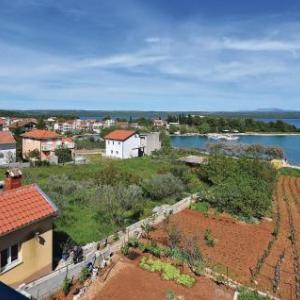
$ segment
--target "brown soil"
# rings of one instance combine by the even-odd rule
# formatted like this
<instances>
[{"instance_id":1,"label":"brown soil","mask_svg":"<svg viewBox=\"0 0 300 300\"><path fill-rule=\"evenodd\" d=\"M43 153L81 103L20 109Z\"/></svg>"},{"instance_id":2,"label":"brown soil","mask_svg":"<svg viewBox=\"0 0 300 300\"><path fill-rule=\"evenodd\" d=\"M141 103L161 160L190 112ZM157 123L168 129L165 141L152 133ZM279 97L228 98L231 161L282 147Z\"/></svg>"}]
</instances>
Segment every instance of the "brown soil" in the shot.
<instances>
[{"instance_id":1,"label":"brown soil","mask_svg":"<svg viewBox=\"0 0 300 300\"><path fill-rule=\"evenodd\" d=\"M280 269L280 283L276 294L284 299L295 299L296 289L296 281L295 277L296 273L295 264L297 264L297 259L295 253L296 251L299 255L300 229L300 219L299 208L300 188L296 188L300 186L300 179L287 176L281 176L278 181L276 195L275 195L281 219L279 235L272 248L270 254L266 260L264 265L257 279L259 287L272 291L272 283L274 279L275 266L280 254L285 253L285 257ZM290 208L290 212L296 232L296 238L297 242L296 245L292 245L290 238L290 229L288 203ZM287 198L288 204L285 200ZM298 257L298 263L300 263Z\"/></svg>"},{"instance_id":2,"label":"brown soil","mask_svg":"<svg viewBox=\"0 0 300 300\"><path fill-rule=\"evenodd\" d=\"M161 279L159 274L145 271L141 269L138 265L140 258L138 258L133 261L123 257L119 260L104 283L101 278L91 287L84 299L85 300L139 300L143 299L148 300L162 300L166 299L166 293L169 289L179 296L183 296L185 300L193 299L204 300L231 300L233 297L234 291L223 286L219 286L208 278L202 277L197 277L197 281L192 288L187 288L170 281L165 281Z\"/></svg>"},{"instance_id":3,"label":"brown soil","mask_svg":"<svg viewBox=\"0 0 300 300\"><path fill-rule=\"evenodd\" d=\"M266 247L270 239L273 226L271 222L264 221L260 224L246 224L224 215L217 216L213 214L205 215L196 211L188 209L170 217L170 224L174 224L186 235L197 235L199 240L201 252L209 259L209 264L215 267L216 271L223 272L226 276L228 266L228 271L229 277L242 283L249 283L250 273L250 268L254 268L258 258ZM153 239L166 245L167 241L166 230L164 225L160 225L151 235ZM211 230L215 243L215 247L208 247L204 239L204 233L207 228Z\"/></svg>"}]
</instances>

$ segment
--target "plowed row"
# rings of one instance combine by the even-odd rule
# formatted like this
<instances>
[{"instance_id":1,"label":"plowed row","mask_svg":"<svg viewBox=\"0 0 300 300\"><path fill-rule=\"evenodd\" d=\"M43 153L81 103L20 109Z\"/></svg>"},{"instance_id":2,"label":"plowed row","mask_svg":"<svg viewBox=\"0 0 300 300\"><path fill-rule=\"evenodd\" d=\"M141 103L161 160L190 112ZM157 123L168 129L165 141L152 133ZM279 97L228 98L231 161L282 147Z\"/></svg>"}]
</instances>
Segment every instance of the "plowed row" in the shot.
<instances>
[{"instance_id":1,"label":"plowed row","mask_svg":"<svg viewBox=\"0 0 300 300\"><path fill-rule=\"evenodd\" d=\"M274 286L277 278L278 286L275 294L284 299L295 299L296 294L300 292L299 287L299 266L300 262L298 256L300 248L300 196L300 179L293 177L281 176L278 181L275 195L275 199L280 217L280 228L278 237L273 246L269 255L266 259L261 271L257 277L258 286L260 289L267 290L274 293ZM294 243L292 242L291 233L293 227L295 232ZM280 255L284 255L283 261L280 263ZM275 274L276 264L277 266L277 277Z\"/></svg>"}]
</instances>

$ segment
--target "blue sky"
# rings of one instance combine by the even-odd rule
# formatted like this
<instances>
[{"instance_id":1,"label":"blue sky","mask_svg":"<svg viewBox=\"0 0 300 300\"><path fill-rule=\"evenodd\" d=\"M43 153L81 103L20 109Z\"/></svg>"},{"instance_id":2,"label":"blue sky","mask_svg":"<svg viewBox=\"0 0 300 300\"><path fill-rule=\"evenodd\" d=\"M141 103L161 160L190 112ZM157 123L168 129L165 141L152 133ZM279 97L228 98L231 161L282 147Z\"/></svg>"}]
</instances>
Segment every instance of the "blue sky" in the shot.
<instances>
[{"instance_id":1,"label":"blue sky","mask_svg":"<svg viewBox=\"0 0 300 300\"><path fill-rule=\"evenodd\" d=\"M239 0L171 0L76 0L0 0L0 109L92 109L115 110L244 110L273 107L296 110L300 107L300 1L264 0L243 1Z\"/></svg>"}]
</instances>

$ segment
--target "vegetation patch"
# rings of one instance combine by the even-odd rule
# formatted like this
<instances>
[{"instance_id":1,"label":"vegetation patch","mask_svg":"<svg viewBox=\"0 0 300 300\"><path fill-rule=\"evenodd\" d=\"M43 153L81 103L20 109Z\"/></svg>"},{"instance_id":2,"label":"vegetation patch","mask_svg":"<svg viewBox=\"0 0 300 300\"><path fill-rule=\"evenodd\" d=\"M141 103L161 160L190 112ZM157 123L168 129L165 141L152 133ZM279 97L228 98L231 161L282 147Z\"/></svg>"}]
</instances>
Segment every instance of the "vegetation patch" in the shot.
<instances>
[{"instance_id":1,"label":"vegetation patch","mask_svg":"<svg viewBox=\"0 0 300 300\"><path fill-rule=\"evenodd\" d=\"M238 300L272 300L268 297L266 297L259 295L257 291L253 291L245 288L242 288L238 297Z\"/></svg>"},{"instance_id":2,"label":"vegetation patch","mask_svg":"<svg viewBox=\"0 0 300 300\"><path fill-rule=\"evenodd\" d=\"M188 275L184 274L181 273L179 269L172 265L168 263L163 262L160 260L153 260L149 258L144 256L141 261L140 263L140 267L145 270L151 272L157 272L161 274L161 278L164 280L174 281L179 284L189 288L192 287L195 282L194 278Z\"/></svg>"}]
</instances>

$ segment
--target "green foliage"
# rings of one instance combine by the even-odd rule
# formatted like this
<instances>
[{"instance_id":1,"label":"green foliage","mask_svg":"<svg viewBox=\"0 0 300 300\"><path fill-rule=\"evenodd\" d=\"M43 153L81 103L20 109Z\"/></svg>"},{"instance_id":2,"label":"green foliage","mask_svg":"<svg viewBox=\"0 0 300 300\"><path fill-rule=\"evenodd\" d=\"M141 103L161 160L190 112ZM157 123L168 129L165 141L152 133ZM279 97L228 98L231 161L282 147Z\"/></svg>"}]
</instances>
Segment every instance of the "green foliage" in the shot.
<instances>
[{"instance_id":1,"label":"green foliage","mask_svg":"<svg viewBox=\"0 0 300 300\"><path fill-rule=\"evenodd\" d=\"M128 242L128 246L130 247L137 248L139 246L139 242L137 237L135 236L131 236L133 237L129 237Z\"/></svg>"},{"instance_id":2,"label":"green foliage","mask_svg":"<svg viewBox=\"0 0 300 300\"><path fill-rule=\"evenodd\" d=\"M128 243L124 243L126 244L122 245L121 249L121 253L125 256L128 256L129 252L129 247Z\"/></svg>"},{"instance_id":3,"label":"green foliage","mask_svg":"<svg viewBox=\"0 0 300 300\"><path fill-rule=\"evenodd\" d=\"M75 141L77 150L78 149L98 149L102 148L101 149L105 148L105 142L100 140L88 139L86 140L77 140Z\"/></svg>"},{"instance_id":4,"label":"green foliage","mask_svg":"<svg viewBox=\"0 0 300 300\"><path fill-rule=\"evenodd\" d=\"M61 288L65 296L68 294L71 288L72 284L72 280L66 276L63 281L61 285Z\"/></svg>"},{"instance_id":5,"label":"green foliage","mask_svg":"<svg viewBox=\"0 0 300 300\"><path fill-rule=\"evenodd\" d=\"M174 225L171 225L167 230L168 239L170 244L170 247L173 248L178 247L182 239L182 233L179 228Z\"/></svg>"},{"instance_id":6,"label":"green foliage","mask_svg":"<svg viewBox=\"0 0 300 300\"><path fill-rule=\"evenodd\" d=\"M300 171L299 169L287 168L283 168L279 170L279 174L282 175L292 176L296 177L300 177Z\"/></svg>"},{"instance_id":7,"label":"green foliage","mask_svg":"<svg viewBox=\"0 0 300 300\"><path fill-rule=\"evenodd\" d=\"M257 291L253 291L245 288L243 288L239 291L240 293L238 297L238 300L272 300L268 297L266 297L259 295Z\"/></svg>"},{"instance_id":8,"label":"green foliage","mask_svg":"<svg viewBox=\"0 0 300 300\"><path fill-rule=\"evenodd\" d=\"M37 125L36 126L37 129L46 129L46 123L45 123L43 118L39 118L38 121Z\"/></svg>"},{"instance_id":9,"label":"green foliage","mask_svg":"<svg viewBox=\"0 0 300 300\"><path fill-rule=\"evenodd\" d=\"M208 212L209 207L209 203L207 202L197 201L199 202L196 202L191 205L191 209L196 210L205 214L209 213Z\"/></svg>"},{"instance_id":10,"label":"green foliage","mask_svg":"<svg viewBox=\"0 0 300 300\"><path fill-rule=\"evenodd\" d=\"M64 163L72 161L72 159L71 150L64 147L60 147L55 150L55 154L58 158L58 163Z\"/></svg>"},{"instance_id":11,"label":"green foliage","mask_svg":"<svg viewBox=\"0 0 300 300\"><path fill-rule=\"evenodd\" d=\"M167 119L168 122L175 122L179 121L181 128L183 125L187 125L190 127L197 128L200 133L217 132L222 132L225 130L232 131L237 130L240 132L297 132L300 130L295 126L287 123L280 120L273 122L265 122L253 119L248 117L242 118L236 113L233 118L222 116L207 116L201 117L197 115L193 116L185 113L186 114L174 115L169 115Z\"/></svg>"},{"instance_id":12,"label":"green foliage","mask_svg":"<svg viewBox=\"0 0 300 300\"><path fill-rule=\"evenodd\" d=\"M81 284L82 284L87 280L90 275L90 273L88 269L89 268L83 267L80 272L78 279Z\"/></svg>"},{"instance_id":13,"label":"green foliage","mask_svg":"<svg viewBox=\"0 0 300 300\"><path fill-rule=\"evenodd\" d=\"M205 241L207 245L207 246L212 247L215 245L215 242L213 237L212 234L211 230L207 228L205 231L204 236Z\"/></svg>"},{"instance_id":14,"label":"green foliage","mask_svg":"<svg viewBox=\"0 0 300 300\"><path fill-rule=\"evenodd\" d=\"M152 179L145 180L143 186L146 193L151 199L156 200L160 200L167 197L173 197L177 198L181 195L184 190L184 186L180 179L177 178L173 175L169 173L167 174L157 175L157 176L150 178Z\"/></svg>"},{"instance_id":15,"label":"green foliage","mask_svg":"<svg viewBox=\"0 0 300 300\"><path fill-rule=\"evenodd\" d=\"M190 276L185 274L181 274L179 269L172 265L168 263L163 262L159 260L153 260L149 258L145 257L143 257L140 263L141 268L150 272L158 272L161 274L161 278L164 280L171 280L176 282L177 283L187 287L192 287L195 282L194 278Z\"/></svg>"},{"instance_id":16,"label":"green foliage","mask_svg":"<svg viewBox=\"0 0 300 300\"><path fill-rule=\"evenodd\" d=\"M33 149L35 150L30 151L27 155L29 159L40 159L40 151L37 149Z\"/></svg>"},{"instance_id":17,"label":"green foliage","mask_svg":"<svg viewBox=\"0 0 300 300\"><path fill-rule=\"evenodd\" d=\"M276 177L276 172L273 168L270 163L254 159L245 158L235 159L219 155L211 155L208 160L208 164L199 171L199 176L211 186L206 194L203 195L212 206L236 215L250 218L251 216L260 217L265 215L270 211L272 203L272 195Z\"/></svg>"}]
</instances>

